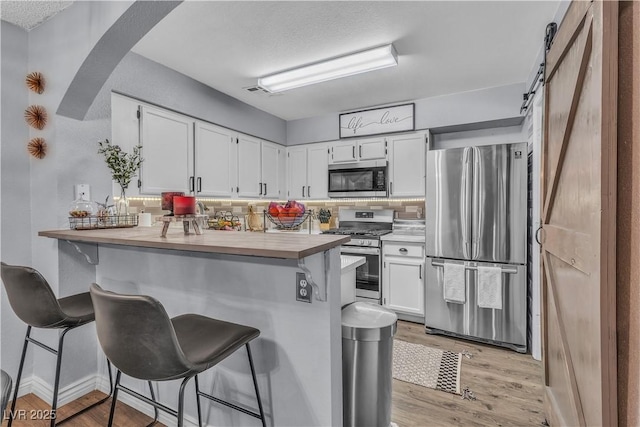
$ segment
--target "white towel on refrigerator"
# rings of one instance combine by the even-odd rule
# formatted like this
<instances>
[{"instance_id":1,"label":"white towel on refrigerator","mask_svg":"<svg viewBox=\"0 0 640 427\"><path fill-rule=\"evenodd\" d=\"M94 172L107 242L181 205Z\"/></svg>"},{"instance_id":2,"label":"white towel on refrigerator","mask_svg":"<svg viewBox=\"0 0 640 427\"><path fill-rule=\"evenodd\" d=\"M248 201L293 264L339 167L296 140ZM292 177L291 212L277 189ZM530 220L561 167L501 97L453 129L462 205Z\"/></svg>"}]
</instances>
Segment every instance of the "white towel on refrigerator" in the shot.
<instances>
[{"instance_id":1,"label":"white towel on refrigerator","mask_svg":"<svg viewBox=\"0 0 640 427\"><path fill-rule=\"evenodd\" d=\"M448 302L463 304L466 302L466 291L465 268L464 264L457 264L445 261L444 264L444 281L443 279L444 300Z\"/></svg>"},{"instance_id":2,"label":"white towel on refrigerator","mask_svg":"<svg viewBox=\"0 0 640 427\"><path fill-rule=\"evenodd\" d=\"M502 271L501 267L483 266L477 266L477 305L482 308L499 309L503 309L503 300L502 296L503 292L502 275Z\"/></svg>"}]
</instances>

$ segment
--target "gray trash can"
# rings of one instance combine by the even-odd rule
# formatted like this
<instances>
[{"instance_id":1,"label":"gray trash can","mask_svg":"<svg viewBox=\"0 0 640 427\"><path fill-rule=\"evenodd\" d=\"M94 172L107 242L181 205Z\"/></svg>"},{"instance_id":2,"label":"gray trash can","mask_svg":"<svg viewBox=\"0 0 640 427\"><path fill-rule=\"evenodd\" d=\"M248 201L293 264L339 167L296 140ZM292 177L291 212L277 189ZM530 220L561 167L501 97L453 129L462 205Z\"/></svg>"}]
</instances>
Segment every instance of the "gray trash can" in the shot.
<instances>
[{"instance_id":1,"label":"gray trash can","mask_svg":"<svg viewBox=\"0 0 640 427\"><path fill-rule=\"evenodd\" d=\"M393 312L374 304L357 302L342 308L342 327L343 405L343 427L389 427L391 422L392 364L393 338L397 329L397 315Z\"/></svg>"}]
</instances>

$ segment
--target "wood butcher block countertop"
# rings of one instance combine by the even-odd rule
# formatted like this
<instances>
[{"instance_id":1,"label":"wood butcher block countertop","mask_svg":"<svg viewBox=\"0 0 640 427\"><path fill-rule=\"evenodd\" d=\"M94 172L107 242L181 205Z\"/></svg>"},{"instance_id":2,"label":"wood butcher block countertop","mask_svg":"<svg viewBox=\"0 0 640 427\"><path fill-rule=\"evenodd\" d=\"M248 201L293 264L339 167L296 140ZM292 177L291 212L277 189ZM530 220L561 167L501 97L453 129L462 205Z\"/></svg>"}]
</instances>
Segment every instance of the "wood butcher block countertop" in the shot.
<instances>
[{"instance_id":1,"label":"wood butcher block countertop","mask_svg":"<svg viewBox=\"0 0 640 427\"><path fill-rule=\"evenodd\" d=\"M350 236L322 235L314 235L284 232L279 233L241 232L204 230L202 235L191 234L185 235L181 229L170 229L165 237L160 237L161 229L157 227L136 227L132 228L88 230L62 230L40 231L39 236L71 241L104 244L189 251L289 259L300 259L338 246L350 240Z\"/></svg>"}]
</instances>

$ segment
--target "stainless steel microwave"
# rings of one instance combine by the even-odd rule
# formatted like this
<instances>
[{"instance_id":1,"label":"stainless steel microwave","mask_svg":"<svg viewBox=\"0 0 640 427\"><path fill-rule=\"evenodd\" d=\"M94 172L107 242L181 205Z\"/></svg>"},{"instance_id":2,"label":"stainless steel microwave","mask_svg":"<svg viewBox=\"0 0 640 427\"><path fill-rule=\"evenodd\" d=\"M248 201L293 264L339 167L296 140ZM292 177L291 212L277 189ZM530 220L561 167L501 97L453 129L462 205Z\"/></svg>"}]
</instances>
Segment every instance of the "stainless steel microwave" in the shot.
<instances>
[{"instance_id":1,"label":"stainless steel microwave","mask_svg":"<svg viewBox=\"0 0 640 427\"><path fill-rule=\"evenodd\" d=\"M388 175L388 165L386 160L377 160L375 161L365 161L354 163L335 164L329 165L328 176L328 193L329 197L339 198L375 197L387 197Z\"/></svg>"}]
</instances>

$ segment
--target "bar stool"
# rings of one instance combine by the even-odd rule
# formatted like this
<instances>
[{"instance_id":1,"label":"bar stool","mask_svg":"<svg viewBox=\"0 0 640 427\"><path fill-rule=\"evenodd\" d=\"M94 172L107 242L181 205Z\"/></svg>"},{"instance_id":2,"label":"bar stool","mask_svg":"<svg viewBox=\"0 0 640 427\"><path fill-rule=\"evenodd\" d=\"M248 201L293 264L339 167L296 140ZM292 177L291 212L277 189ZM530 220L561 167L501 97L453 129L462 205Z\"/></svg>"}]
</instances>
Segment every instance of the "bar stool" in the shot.
<instances>
[{"instance_id":1,"label":"bar stool","mask_svg":"<svg viewBox=\"0 0 640 427\"><path fill-rule=\"evenodd\" d=\"M94 313L91 298L88 292L57 299L48 283L40 273L32 268L20 266L13 266L2 262L0 271L10 305L17 316L28 325L26 333L15 386L7 427L12 425L28 344L32 343L44 349L57 356L55 378L52 403L52 412L51 427L55 426L61 363L62 358L64 337L71 330L94 321ZM59 338L58 348L54 349L38 341L30 336L32 327L50 329L62 329ZM64 421L76 416L95 406L104 402L110 397L113 387L110 364L107 359L110 384L110 391L108 396L67 417Z\"/></svg>"},{"instance_id":2,"label":"bar stool","mask_svg":"<svg viewBox=\"0 0 640 427\"><path fill-rule=\"evenodd\" d=\"M98 284L91 284L90 293L95 308L97 336L104 352L116 367L117 371L113 398L108 425L112 427L118 392L120 390L178 418L178 427L183 427L184 403L184 389L190 379L195 378L196 400L199 426L203 426L200 401L201 396L261 420L263 427L267 427L255 373L249 342L260 335L260 331L254 328L227 322L195 314L185 314L170 319L161 303L150 296L138 295L125 295L103 290ZM253 412L200 391L197 375L219 363L242 346L246 346L259 412ZM141 380L160 381L182 379L179 390L177 411L158 402L151 400L120 384L121 375L123 371L127 375Z\"/></svg>"}]
</instances>

